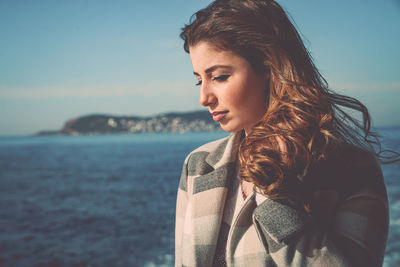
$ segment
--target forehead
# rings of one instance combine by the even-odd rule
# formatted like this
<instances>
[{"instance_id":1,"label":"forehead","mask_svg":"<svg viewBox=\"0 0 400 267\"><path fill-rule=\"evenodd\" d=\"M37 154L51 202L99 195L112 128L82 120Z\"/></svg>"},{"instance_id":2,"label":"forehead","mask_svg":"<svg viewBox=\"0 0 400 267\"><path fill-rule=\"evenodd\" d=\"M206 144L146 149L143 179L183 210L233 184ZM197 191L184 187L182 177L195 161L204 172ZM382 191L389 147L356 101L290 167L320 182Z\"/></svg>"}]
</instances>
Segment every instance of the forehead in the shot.
<instances>
[{"instance_id":1,"label":"forehead","mask_svg":"<svg viewBox=\"0 0 400 267\"><path fill-rule=\"evenodd\" d=\"M193 67L195 72L200 72L215 65L223 65L235 67L242 66L242 65L247 62L245 59L239 56L233 52L228 50L222 50L217 48L211 44L207 42L201 42L193 46L189 47L190 57L192 61Z\"/></svg>"}]
</instances>

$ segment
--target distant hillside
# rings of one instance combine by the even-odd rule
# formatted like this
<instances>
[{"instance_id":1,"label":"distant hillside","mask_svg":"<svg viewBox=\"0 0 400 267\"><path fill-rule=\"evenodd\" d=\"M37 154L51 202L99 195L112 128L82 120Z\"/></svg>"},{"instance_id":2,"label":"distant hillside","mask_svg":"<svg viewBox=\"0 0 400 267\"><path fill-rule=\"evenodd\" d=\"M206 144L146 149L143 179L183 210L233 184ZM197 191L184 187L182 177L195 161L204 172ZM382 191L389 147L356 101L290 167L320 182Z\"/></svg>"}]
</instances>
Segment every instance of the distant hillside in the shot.
<instances>
[{"instance_id":1,"label":"distant hillside","mask_svg":"<svg viewBox=\"0 0 400 267\"><path fill-rule=\"evenodd\" d=\"M182 133L189 132L212 131L220 130L219 124L213 121L209 112L205 111L193 111L195 112L179 113L170 113L162 114L150 117L126 116L98 115L88 115L69 120L65 124L61 130L51 131L42 131L36 134L37 136L48 135L77 135L100 134L131 133Z\"/></svg>"}]
</instances>

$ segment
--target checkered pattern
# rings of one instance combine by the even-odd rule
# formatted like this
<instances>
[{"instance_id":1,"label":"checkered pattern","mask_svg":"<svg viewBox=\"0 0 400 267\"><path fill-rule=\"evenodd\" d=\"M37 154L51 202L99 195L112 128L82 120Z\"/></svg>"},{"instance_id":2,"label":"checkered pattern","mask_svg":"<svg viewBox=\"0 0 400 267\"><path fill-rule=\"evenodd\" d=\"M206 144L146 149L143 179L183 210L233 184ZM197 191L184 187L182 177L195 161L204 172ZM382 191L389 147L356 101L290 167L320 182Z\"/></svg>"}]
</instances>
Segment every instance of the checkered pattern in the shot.
<instances>
[{"instance_id":1,"label":"checkered pattern","mask_svg":"<svg viewBox=\"0 0 400 267\"><path fill-rule=\"evenodd\" d=\"M338 207L327 212L331 217L324 218L329 224L322 223L318 220L305 214L298 204L290 200L275 200L267 199L257 206L255 194L248 199L230 227L226 250L227 266L337 266L381 266L388 232L388 216L387 197L380 169L372 158L348 152L351 158L357 156L359 159L348 163L350 167L340 165L338 169L344 169L346 174L322 170L321 181L330 178L338 180L342 183L340 187L333 187L340 197ZM176 244L175 266L212 266L223 216L229 186L235 176L235 165L237 150L240 140L240 135L235 133L226 138L209 143L195 150L185 159L178 191L177 199L175 240ZM321 191L321 206L328 195Z\"/></svg>"}]
</instances>

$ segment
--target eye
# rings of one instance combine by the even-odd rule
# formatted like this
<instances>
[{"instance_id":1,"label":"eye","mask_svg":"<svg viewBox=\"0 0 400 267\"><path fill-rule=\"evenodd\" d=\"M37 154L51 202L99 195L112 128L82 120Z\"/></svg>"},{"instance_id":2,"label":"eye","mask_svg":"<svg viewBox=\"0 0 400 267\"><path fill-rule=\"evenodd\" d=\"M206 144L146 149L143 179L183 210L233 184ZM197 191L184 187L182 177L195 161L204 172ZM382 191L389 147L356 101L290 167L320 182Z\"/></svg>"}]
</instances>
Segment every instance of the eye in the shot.
<instances>
[{"instance_id":1,"label":"eye","mask_svg":"<svg viewBox=\"0 0 400 267\"><path fill-rule=\"evenodd\" d=\"M203 83L202 82L201 79L200 81L199 79L198 82L194 85L199 86Z\"/></svg>"},{"instance_id":2,"label":"eye","mask_svg":"<svg viewBox=\"0 0 400 267\"><path fill-rule=\"evenodd\" d=\"M212 79L215 81L225 81L231 76L229 75L219 75L221 76L217 76Z\"/></svg>"}]
</instances>

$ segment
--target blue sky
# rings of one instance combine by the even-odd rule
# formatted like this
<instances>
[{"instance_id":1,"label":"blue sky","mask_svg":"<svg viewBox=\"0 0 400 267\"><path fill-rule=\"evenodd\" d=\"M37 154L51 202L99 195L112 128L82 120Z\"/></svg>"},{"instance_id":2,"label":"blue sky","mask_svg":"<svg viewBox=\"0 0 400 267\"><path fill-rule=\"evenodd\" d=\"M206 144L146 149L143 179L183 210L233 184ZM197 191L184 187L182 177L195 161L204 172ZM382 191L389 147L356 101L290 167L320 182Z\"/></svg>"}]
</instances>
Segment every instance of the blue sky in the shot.
<instances>
[{"instance_id":1,"label":"blue sky","mask_svg":"<svg viewBox=\"0 0 400 267\"><path fill-rule=\"evenodd\" d=\"M151 0L147 1L57 0L0 0L0 135L29 134L46 129L60 129L67 120L84 114L101 113L120 115L149 115L172 111L185 111L202 109L197 100L199 88L194 86L195 82L189 57L182 49L182 42L179 38L180 29L194 12L208 4L210 0ZM371 0L304 1L280 0L280 4L289 12L323 75L327 78L331 88L341 93L357 97L370 108L375 126L400 125L400 104L400 3L396 0L375 1Z\"/></svg>"}]
</instances>

